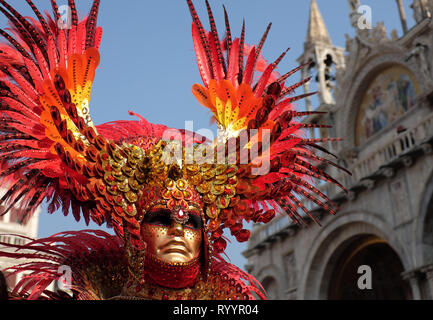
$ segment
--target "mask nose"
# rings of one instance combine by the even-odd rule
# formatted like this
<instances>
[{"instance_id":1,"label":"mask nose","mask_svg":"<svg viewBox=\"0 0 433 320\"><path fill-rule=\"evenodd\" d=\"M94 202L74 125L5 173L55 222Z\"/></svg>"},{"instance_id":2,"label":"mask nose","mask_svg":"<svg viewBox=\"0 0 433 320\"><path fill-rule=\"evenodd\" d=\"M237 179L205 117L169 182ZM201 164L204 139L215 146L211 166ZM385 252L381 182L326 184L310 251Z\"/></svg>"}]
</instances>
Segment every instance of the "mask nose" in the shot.
<instances>
[{"instance_id":1,"label":"mask nose","mask_svg":"<svg viewBox=\"0 0 433 320\"><path fill-rule=\"evenodd\" d=\"M168 232L169 235L178 236L184 236L184 229L183 225L175 221L173 221L170 226Z\"/></svg>"}]
</instances>

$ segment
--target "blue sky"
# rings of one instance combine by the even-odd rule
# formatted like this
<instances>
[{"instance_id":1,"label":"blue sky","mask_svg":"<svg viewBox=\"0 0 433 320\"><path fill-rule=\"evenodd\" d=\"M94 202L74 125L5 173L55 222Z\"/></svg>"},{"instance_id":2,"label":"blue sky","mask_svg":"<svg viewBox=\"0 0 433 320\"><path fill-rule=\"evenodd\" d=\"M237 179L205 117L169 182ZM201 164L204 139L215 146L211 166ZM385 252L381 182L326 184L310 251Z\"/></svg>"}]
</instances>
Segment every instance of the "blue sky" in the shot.
<instances>
[{"instance_id":1,"label":"blue sky","mask_svg":"<svg viewBox=\"0 0 433 320\"><path fill-rule=\"evenodd\" d=\"M209 113L196 102L191 92L191 86L201 80L196 66L191 36L191 19L185 0L169 0L147 1L138 0L116 1L102 1L98 23L105 29L101 49L101 63L96 75L92 94L91 113L96 124L117 120L136 120L127 113L129 109L143 116L149 121L183 129L185 121L194 121L194 130L209 127ZM221 36L223 35L224 23L222 5L226 6L230 17L233 36L239 36L243 17L246 22L246 42L257 43L269 22L274 23L262 53L266 59L273 60L288 47L292 47L278 69L283 73L297 66L296 60L302 53L308 22L310 0L240 0L232 1L210 0ZM321 12L333 43L338 46L345 47L345 34L355 35L349 19L349 6L347 0L316 0ZM71 215L65 218L59 211L52 215L47 214L44 205L39 221L38 237L45 237L61 231L98 228L94 223L87 227L82 221L77 223ZM397 29L399 35L402 34L400 22L395 0L366 0L361 2L371 7L373 24L384 20L389 35L392 29ZM230 244L227 252L233 263L241 267L247 262L239 253L246 249L246 244ZM27 15L32 14L24 0L9 0L17 10ZM207 25L204 0L194 0L195 5L206 27ZM81 15L87 14L91 4L90 0L77 0L77 6ZM404 0L409 27L413 26L412 10L408 7L413 1ZM36 5L42 10L48 9L51 13L50 0L35 0ZM0 20L1 26L6 25L3 16ZM293 79L288 83L300 80L298 75ZM68 1L58 1L60 6ZM299 108L304 109L301 101Z\"/></svg>"}]
</instances>

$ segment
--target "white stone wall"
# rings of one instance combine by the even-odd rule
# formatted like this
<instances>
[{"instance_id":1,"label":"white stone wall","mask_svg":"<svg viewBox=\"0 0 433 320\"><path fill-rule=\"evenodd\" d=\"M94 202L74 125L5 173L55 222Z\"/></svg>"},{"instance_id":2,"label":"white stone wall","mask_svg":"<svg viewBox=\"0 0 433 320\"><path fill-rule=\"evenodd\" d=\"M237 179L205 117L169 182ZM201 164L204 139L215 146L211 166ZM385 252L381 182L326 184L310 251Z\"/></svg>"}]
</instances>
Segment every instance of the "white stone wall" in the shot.
<instances>
[{"instance_id":1,"label":"white stone wall","mask_svg":"<svg viewBox=\"0 0 433 320\"><path fill-rule=\"evenodd\" d=\"M28 222L24 224L20 224L15 222L11 222L11 212L8 213L1 218L0 223L0 241L20 245L25 243L24 239L14 236L19 235L28 237L33 239L37 238L38 220L40 209L37 209L32 218ZM17 261L9 258L0 258L0 271L17 264ZM1 247L0 245L0 250L8 251L12 249ZM18 276L15 280L15 285L20 279ZM24 261L20 261L21 264ZM8 281L11 282L10 278Z\"/></svg>"}]
</instances>

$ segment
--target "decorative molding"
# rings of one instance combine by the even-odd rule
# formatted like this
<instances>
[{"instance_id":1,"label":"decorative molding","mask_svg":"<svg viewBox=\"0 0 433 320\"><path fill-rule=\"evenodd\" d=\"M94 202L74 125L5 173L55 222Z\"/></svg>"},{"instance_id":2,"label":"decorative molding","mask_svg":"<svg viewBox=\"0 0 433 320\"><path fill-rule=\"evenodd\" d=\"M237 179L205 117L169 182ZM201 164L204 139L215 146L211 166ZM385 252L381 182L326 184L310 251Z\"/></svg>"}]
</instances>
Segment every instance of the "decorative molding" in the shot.
<instances>
[{"instance_id":1,"label":"decorative molding","mask_svg":"<svg viewBox=\"0 0 433 320\"><path fill-rule=\"evenodd\" d=\"M401 275L404 280L410 280L415 279L417 280L421 278L422 276L422 274L418 267L417 269L415 269L403 272Z\"/></svg>"},{"instance_id":2,"label":"decorative molding","mask_svg":"<svg viewBox=\"0 0 433 320\"><path fill-rule=\"evenodd\" d=\"M401 159L402 162L405 167L410 167L414 164L414 160L413 157L409 156L403 156Z\"/></svg>"},{"instance_id":3,"label":"decorative molding","mask_svg":"<svg viewBox=\"0 0 433 320\"><path fill-rule=\"evenodd\" d=\"M426 275L425 276L427 280L432 279L433 279L433 264L431 264L420 268L420 272L421 272Z\"/></svg>"},{"instance_id":4,"label":"decorative molding","mask_svg":"<svg viewBox=\"0 0 433 320\"><path fill-rule=\"evenodd\" d=\"M425 143L421 144L421 147L424 153L427 154L432 154L433 152L433 148L432 144L428 143Z\"/></svg>"},{"instance_id":5,"label":"decorative molding","mask_svg":"<svg viewBox=\"0 0 433 320\"><path fill-rule=\"evenodd\" d=\"M375 180L371 179L363 179L361 182L362 185L366 187L366 188L370 190L374 188L375 186Z\"/></svg>"},{"instance_id":6,"label":"decorative molding","mask_svg":"<svg viewBox=\"0 0 433 320\"><path fill-rule=\"evenodd\" d=\"M347 194L347 199L352 202L356 200L357 196L356 192L349 190Z\"/></svg>"},{"instance_id":7,"label":"decorative molding","mask_svg":"<svg viewBox=\"0 0 433 320\"><path fill-rule=\"evenodd\" d=\"M395 176L395 172L396 173L394 168L389 167L385 167L380 170L380 174L381 174L387 178L391 178Z\"/></svg>"}]
</instances>

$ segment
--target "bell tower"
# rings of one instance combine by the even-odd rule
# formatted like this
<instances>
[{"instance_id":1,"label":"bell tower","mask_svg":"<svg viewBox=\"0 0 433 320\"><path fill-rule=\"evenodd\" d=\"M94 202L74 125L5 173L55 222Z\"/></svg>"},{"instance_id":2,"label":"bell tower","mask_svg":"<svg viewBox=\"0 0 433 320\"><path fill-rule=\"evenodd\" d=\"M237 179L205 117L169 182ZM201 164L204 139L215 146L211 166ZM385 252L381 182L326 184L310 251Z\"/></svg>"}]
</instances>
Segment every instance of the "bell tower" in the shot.
<instances>
[{"instance_id":1,"label":"bell tower","mask_svg":"<svg viewBox=\"0 0 433 320\"><path fill-rule=\"evenodd\" d=\"M335 103L333 93L335 88L336 72L339 69L344 68L344 49L333 45L321 14L318 7L316 0L311 0L308 29L304 46L304 53L298 59L298 63L304 64L311 60L313 62L309 67L302 70L302 80L311 75L317 84L317 88L320 105L329 105ZM306 105L308 110L312 110L311 100L307 98ZM305 94L310 92L310 83L304 85Z\"/></svg>"}]
</instances>

